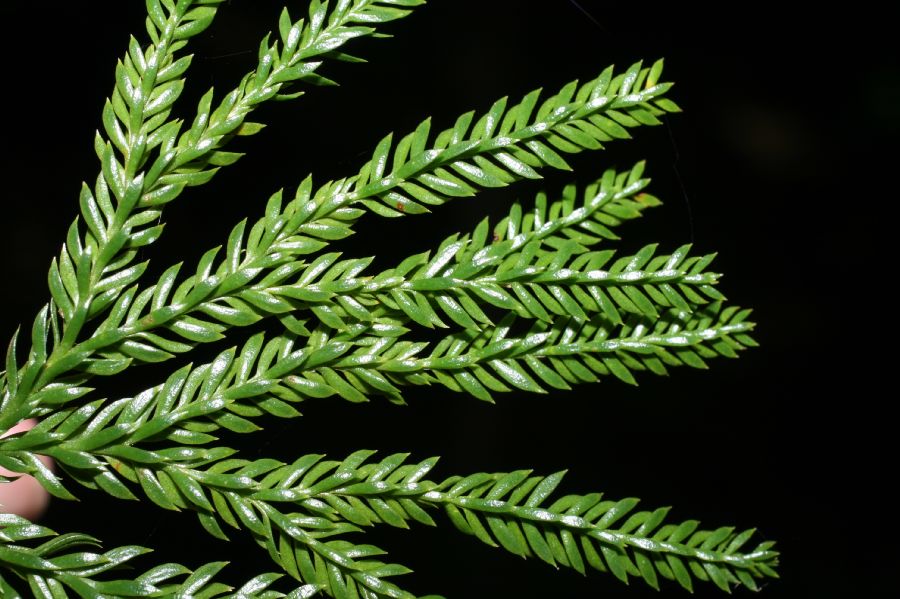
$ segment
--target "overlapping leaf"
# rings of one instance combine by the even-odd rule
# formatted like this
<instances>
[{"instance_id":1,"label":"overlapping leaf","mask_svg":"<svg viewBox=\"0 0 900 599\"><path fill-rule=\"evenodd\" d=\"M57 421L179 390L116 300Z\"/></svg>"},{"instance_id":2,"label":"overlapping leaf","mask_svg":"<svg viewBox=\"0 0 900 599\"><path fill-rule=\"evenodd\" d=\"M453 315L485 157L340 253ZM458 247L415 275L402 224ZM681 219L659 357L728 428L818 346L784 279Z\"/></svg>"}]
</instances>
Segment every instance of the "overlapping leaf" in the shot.
<instances>
[{"instance_id":1,"label":"overlapping leaf","mask_svg":"<svg viewBox=\"0 0 900 599\"><path fill-rule=\"evenodd\" d=\"M604 500L599 492L585 496L567 495L550 502L549 497L562 480L563 472L542 478L527 471L452 477L438 484L423 480L437 461L433 459L407 465L405 454L395 454L377 462L364 463L374 452L357 452L342 462L321 462L322 456L307 456L267 478L274 487L255 496L296 503L310 513L336 521L349 521L361 527L379 523L406 528L408 522L435 524L427 510L439 506L460 530L521 556L538 557L553 566L568 566L584 574L587 568L611 572L627 583L629 576L640 577L657 589L659 575L692 591L693 579L711 581L725 590L734 583L757 589L756 579L774 575L772 568L777 562L777 553L771 550L772 542L762 542L752 552L739 552L753 538L753 529L736 534L732 528L703 531L696 520L675 524L664 523L668 508L636 512L637 499Z\"/></svg>"},{"instance_id":2,"label":"overlapping leaf","mask_svg":"<svg viewBox=\"0 0 900 599\"><path fill-rule=\"evenodd\" d=\"M179 282L171 302L165 303L182 267L178 264L167 271L153 289L123 291L131 279L117 286L119 295L100 331L76 347L74 363L86 365L93 374L113 374L126 366L140 351L119 351L119 358L89 360L95 351L165 325L188 342L217 341L225 327L257 321L254 309L269 313L290 311L290 304L250 284L260 273L267 273L270 286L292 273L304 256L318 252L330 242L352 234L351 226L361 215L360 205L387 217L425 211L425 205L437 205L455 197L473 195L478 188L504 186L519 179L538 177L537 168L569 168L558 152L568 153L601 148L601 142L628 135L624 127L658 124L657 116L678 107L663 97L671 84L658 83L663 64L659 61L650 68L642 68L640 62L616 77L610 68L585 85L572 82L538 106L539 90L528 95L522 102L507 110L503 99L473 125L473 113L461 116L454 127L439 133L430 144L430 121L426 121L414 132L404 137L393 150L390 136L379 145L372 160L356 176L322 185L314 193L311 178L304 181L293 200L283 207L280 193L270 198L265 217L248 230L244 221L234 228L226 245L226 257L216 265L218 249L210 250L198 264L195 274ZM151 346L139 359L154 361L173 351L164 344L146 343L146 339L132 339L131 348ZM109 331L109 321L121 321L129 310L135 322L130 326ZM194 313L203 304L206 308L206 318ZM172 342L171 348L184 347Z\"/></svg>"},{"instance_id":3,"label":"overlapping leaf","mask_svg":"<svg viewBox=\"0 0 900 599\"><path fill-rule=\"evenodd\" d=\"M647 193L642 162L624 173L609 172L581 192L569 185L556 201L541 193L532 206L515 205L497 225L482 221L470 234L450 236L432 252L417 254L380 273L367 272L372 258L347 258L327 250L330 243L346 238L366 211L389 218L422 213L457 198L539 176L542 168L568 169L564 156L629 137L629 128L658 124L661 115L678 110L660 80L663 63L636 64L617 76L610 67L585 85L574 81L548 97L536 90L515 104L501 98L484 114L464 113L451 127L433 135L429 119L403 138L385 137L358 174L315 187L309 176L287 203L279 191L269 200L262 220L238 223L225 244L206 253L192 270L174 264L150 286L139 280L147 264L135 262L139 250L159 238L161 209L189 187L203 184L242 155L224 149L231 139L262 130L247 115L262 102L297 97L299 84L331 84L318 71L323 59L358 61L338 49L353 38L379 35L374 26L405 16L422 0L313 0L304 20L281 13L277 41L262 40L256 68L220 100L205 94L190 125L170 117L192 59L179 55L189 40L209 26L222 0L147 0L149 46L131 40L94 145L102 167L95 186L81 189L82 222L74 222L48 276L52 299L33 322L27 360L20 366L18 333L13 336L0 377L0 431L27 417L44 417L34 429L0 440L0 466L33 476L56 497L73 499L65 478L124 500L144 497L164 509L195 511L205 531L224 540L228 529L245 530L299 586L287 597L309 597L320 592L338 599L414 597L393 582L409 569L381 561L381 549L350 540L368 525L435 524L434 513L441 510L459 530L514 553L585 573L589 569L642 579L655 588L663 577L691 590L695 580L756 589L758 579L774 576L778 557L767 541L745 552L753 531L699 530L695 521L667 525L665 509L635 512L636 500L605 501L600 494L549 499L563 475L534 476L528 471L426 480L435 459L411 465L401 453L374 463L371 451L359 451L339 462L308 454L289 464L266 458L248 462L217 442L219 434L257 432L261 417L294 418L301 401L334 397L358 403L379 396L404 404L403 388L438 384L489 402L495 393L517 390L544 392L611 377L634 384L642 371L663 376L673 366L705 367L708 359L731 356L753 344L749 311L724 305L709 255L692 255L689 245L665 253L651 243L632 255L616 256L609 243L619 238L615 228L660 202ZM223 564L208 564L193 572L169 563L127 581L95 578L146 550L130 546L101 554L69 551L97 541L81 534L59 535L12 516L0 517L0 590L13 598L23 581L36 596L218 596L231 590L211 580ZM183 366L151 389L114 401L91 398L90 378L120 373L135 363L161 362L268 317L280 320L281 334L252 334L243 346L226 349L208 364ZM235 597L285 597L270 587L279 576L264 573L237 591ZM435 342L424 342L421 327L449 329ZM45 454L58 463L56 473L40 460ZM55 536L38 547L31 540Z\"/></svg>"},{"instance_id":4,"label":"overlapping leaf","mask_svg":"<svg viewBox=\"0 0 900 599\"><path fill-rule=\"evenodd\" d=\"M206 184L220 167L234 163L241 155L221 149L233 136L256 134L263 125L246 122L246 116L262 102L300 95L279 93L292 83L328 81L315 74L323 59L356 60L336 50L349 40L376 34L375 26L407 15L421 0L342 0L334 4L313 2L307 19L292 22L286 10L279 21L281 42L262 41L258 66L214 107L212 89L202 99L190 128L182 132L183 121L170 118L172 107L181 94L191 56L177 57L177 52L210 25L222 0L148 0L147 32L153 43L145 49L132 37L127 54L117 67L115 88L103 111L104 136L98 131L94 146L103 167L94 188L83 185L80 202L86 232L74 221L58 260L52 263L48 279L53 302L35 321L35 327L47 325L48 318L63 318L47 354L48 336L40 340L46 355L32 352L23 377L28 384L19 388L20 395L46 383L78 365L91 374L115 374L127 366L127 360L90 360L92 338L81 335L86 324L114 306L146 269L147 263L134 263L138 249L154 242L163 231L159 219L162 207L179 196L186 187ZM0 423L8 424L28 416L29 405L6 411ZM26 404L24 396L14 403Z\"/></svg>"},{"instance_id":5,"label":"overlapping leaf","mask_svg":"<svg viewBox=\"0 0 900 599\"><path fill-rule=\"evenodd\" d=\"M269 599L305 596L300 589L289 595L268 588L282 576L270 573L257 576L239 589L215 581L215 577L226 564L222 562L209 563L193 571L181 565L172 563L162 564L129 579L110 579L107 574L149 551L146 547L126 546L100 553L92 551L101 545L98 540L86 534L72 533L61 535L12 514L0 514L0 566L21 578L4 577L4 572L0 570L0 591L5 599L18 599L22 597L20 588L28 588L34 597L44 599L112 597L156 597L187 596L211 599L224 596ZM33 540L46 539L40 544L33 547Z\"/></svg>"},{"instance_id":6,"label":"overlapping leaf","mask_svg":"<svg viewBox=\"0 0 900 599\"><path fill-rule=\"evenodd\" d=\"M474 111L460 116L453 127L440 132L432 140L430 119L423 121L415 130L394 144L392 134L384 138L354 181L349 196L384 217L427 211L426 206L440 205L452 198L474 195L478 188L502 187L522 178L540 178L537 169L548 167L570 169L561 155L601 149L607 141L630 138L627 128L660 124L659 116L678 109L674 103L663 97L672 84L659 82L662 71L662 60L649 68L637 63L621 74L615 76L612 66L587 83L571 82L554 95L540 102L541 90L530 92L516 105L508 106L508 98L502 98L476 120Z\"/></svg>"}]
</instances>

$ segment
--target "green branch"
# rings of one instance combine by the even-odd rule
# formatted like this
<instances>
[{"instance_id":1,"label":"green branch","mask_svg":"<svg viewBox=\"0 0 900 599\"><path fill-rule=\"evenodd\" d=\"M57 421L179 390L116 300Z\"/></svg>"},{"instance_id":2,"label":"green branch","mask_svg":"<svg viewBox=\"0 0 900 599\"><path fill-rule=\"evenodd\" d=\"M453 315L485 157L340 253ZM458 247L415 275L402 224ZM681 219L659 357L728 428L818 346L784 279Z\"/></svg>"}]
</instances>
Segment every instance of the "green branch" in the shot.
<instances>
[{"instance_id":1,"label":"green branch","mask_svg":"<svg viewBox=\"0 0 900 599\"><path fill-rule=\"evenodd\" d=\"M638 500L604 501L600 494L563 496L547 506L547 499L562 479L562 472L548 477L532 477L529 471L453 477L439 484L422 480L435 464L435 459L404 465L405 455L393 455L378 463L363 464L374 452L353 453L345 462L321 462L322 456L305 456L288 466L274 460L247 461L221 458L205 471L175 463L126 466L130 459L124 456L116 471L135 478L149 498L164 508L196 510L205 528L216 537L227 538L217 520L239 529L245 527L290 575L324 589L335 584L329 568L338 568L345 584L351 579L380 596L411 597L380 577L404 573L408 570L369 561L357 565L354 544L322 539L354 532L358 527L381 523L407 528L410 520L434 526L429 509L439 506L459 530L524 557L535 556L552 565L570 567L582 573L589 567L603 572L609 571L627 583L629 576L640 577L656 589L659 575L692 591L693 580L710 581L726 590L734 583L757 589L756 579L773 576L778 555L766 541L747 553L739 551L753 537L753 529L736 534L731 527L699 531L696 520L664 525L667 508L646 512L633 512ZM299 512L288 516L270 505L274 503L291 503ZM313 565L321 558L326 565Z\"/></svg>"},{"instance_id":2,"label":"green branch","mask_svg":"<svg viewBox=\"0 0 900 599\"><path fill-rule=\"evenodd\" d=\"M110 469L91 455L114 458L141 453L141 463L160 463L168 461L159 455L136 449L135 445L153 442L205 444L216 439L210 434L221 428L241 433L259 430L252 420L267 414L285 419L300 416L294 405L311 398L339 397L356 403L384 395L394 402L404 403L400 387L439 384L489 402L493 393L517 389L534 392L563 388L612 376L634 385L637 371L665 375L669 366L706 367L705 359L736 356L739 350L756 344L750 336L749 311L714 304L692 315L673 312L650 326L643 318L633 318L619 326L601 318L586 322L571 318L548 324L537 321L520 337L509 334L516 324L514 316L480 332L464 331L447 336L426 353L429 344L403 339L403 328L377 325L333 337L317 332L302 346L290 336L278 336L265 343L262 334L254 335L239 352L231 347L207 365L181 367L162 385L111 403L96 401L78 408L61 408L31 431L0 441L0 466L35 475L54 495L71 498L55 476L32 454L45 453L58 461L77 480L92 487L109 483ZM69 397L61 396L57 403L68 403Z\"/></svg>"},{"instance_id":3,"label":"green branch","mask_svg":"<svg viewBox=\"0 0 900 599\"><path fill-rule=\"evenodd\" d=\"M548 498L562 479L562 472L546 477L530 477L530 471L452 477L439 484L424 479L437 460L431 459L418 464L404 464L406 455L396 454L376 463L364 463L374 452L363 450L341 462L321 461L323 456L309 455L288 466L274 460L221 460L204 471L176 465L137 467L137 477L149 498L165 508L196 510L205 528L216 537L227 538L217 520L239 529L247 529L293 577L316 584L334 597L334 569L344 585L350 579L380 596L411 597L380 578L407 572L403 567L355 562L354 545L325 538L352 533L359 527L380 523L403 527L411 520L433 526L429 510L438 506L458 529L523 557L535 556L554 566L567 566L584 574L587 568L611 572L627 583L629 577L640 577L657 589L659 577L676 581L690 591L694 580L711 581L724 590L738 584L757 590L757 579L774 576L778 555L766 541L751 551L740 552L754 534L753 529L736 534L731 527L699 531L697 521L664 524L668 508L634 513L637 500L607 501L599 494L564 496L548 504ZM273 507L271 503L288 503L300 511L288 515Z\"/></svg>"},{"instance_id":4,"label":"green branch","mask_svg":"<svg viewBox=\"0 0 900 599\"><path fill-rule=\"evenodd\" d=\"M374 27L408 15L422 0L312 0L305 18L296 21L283 10L276 40L262 40L256 67L216 103L212 89L203 96L190 124L171 117L192 58L178 53L213 21L222 0L147 0L149 46L130 39L94 143L102 168L94 188L81 188L81 218L72 225L48 276L52 299L32 322L27 360L20 362L18 332L13 335L0 376L0 432L28 417L42 418L32 429L0 439L0 467L30 475L57 498L74 499L69 481L123 500L148 499L163 509L194 511L207 533L224 540L228 527L248 532L282 570L302 585L287 595L270 588L279 575L258 575L231 597L413 598L393 581L409 569L382 561L381 549L349 540L368 525L436 524L432 514L441 510L459 530L515 554L574 569L610 572L624 582L637 576L656 589L662 577L691 590L695 580L756 589L760 580L775 576L778 556L768 541L746 550L754 531L699 530L697 521L666 524L668 508L636 512L637 500L607 501L598 493L551 498L563 473L542 477L523 471L428 480L435 458L411 465L400 453L374 463L371 451L359 451L339 462L308 454L287 465L275 459L242 460L217 439L223 432L253 433L263 417L294 418L304 400L337 397L356 403L380 397L404 404L403 388L437 385L486 401L512 389L540 393L613 377L634 385L644 372L664 376L672 366L706 367L707 359L732 357L754 344L749 310L724 305L711 255L692 255L688 244L664 254L652 243L627 256L608 248L619 226L661 202L648 194L643 162L624 172L610 171L580 191L570 184L555 201L540 193L531 207L516 203L497 224L484 220L469 233L449 236L434 251L415 254L383 272L370 272L371 258L343 258L327 246L350 235L367 211L386 218L420 214L458 198L540 176L544 168L568 169L564 155L597 149L677 109L661 80L662 62L634 65L617 75L610 67L587 83L572 82L548 97L535 90L516 103L502 97L483 114L464 113L449 128L433 134L430 118L403 137L385 136L358 173L316 186L308 176L291 199L275 193L257 222L240 221L223 245L208 251L191 271L176 263L148 286L137 253L160 238L162 209L189 187L202 185L242 155L225 149L234 137L255 134L264 126L246 119L260 103L299 96L299 84L332 84L317 71L325 59L359 61L341 48L357 37L380 36ZM233 590L212 580L224 564L210 563L194 572L169 563L128 580L109 580L107 572L148 550L135 546L94 554L95 539L75 532L62 536L13 516L0 516L0 593L16 598L25 584L37 596L220 596ZM157 385L130 397L109 401L92 397L91 378L117 374L138 363L162 362L266 318L278 318L284 330L268 337L260 332L204 364L182 366ZM424 341L422 328L448 328L436 341Z\"/></svg>"},{"instance_id":5,"label":"green branch","mask_svg":"<svg viewBox=\"0 0 900 599\"><path fill-rule=\"evenodd\" d=\"M192 572L183 566L171 563L160 565L130 579L102 580L98 576L114 570L151 550L136 546L124 546L99 554L89 550L100 546L98 539L79 533L60 535L47 528L33 524L22 518L11 514L0 514L0 591L5 599L19 599L23 596L14 584L17 580L25 583L35 598L59 599L69 596L69 591L80 597L100 597L105 596L128 597L199 596L210 598L228 596L233 597L234 588L214 580L215 575L227 564L223 562L209 563ZM251 598L286 597L283 593L267 589L282 576L275 574L261 574L237 590L237 596ZM48 537L43 543L34 547L21 544Z\"/></svg>"},{"instance_id":6,"label":"green branch","mask_svg":"<svg viewBox=\"0 0 900 599\"><path fill-rule=\"evenodd\" d=\"M262 126L244 121L249 113L262 102L287 98L278 91L295 82L323 82L315 72L321 63L309 60L318 56L347 60L356 60L335 50L355 37L374 35L375 25L406 16L422 0L361 0L338 2L330 11L328 4L313 3L308 21L291 22L286 10L280 19L281 44L264 40L258 67L212 110L212 90L204 96L190 130L180 134L182 121L169 119L172 106L180 96L191 57L174 58L190 38L204 31L211 23L222 0L180 0L176 3L148 0L147 31L153 42L146 50L132 37L126 57L117 65L115 89L104 107L103 120L106 140L98 131L95 146L103 168L93 192L84 184L81 195L81 210L87 230L82 236L77 220L71 227L58 261L54 260L48 277L53 302L38 314L33 327L45 333L41 338L35 336L33 349L21 374L14 364L7 371L16 374L15 389L0 404L0 428L28 417L33 399L27 396L86 360L91 352L78 342L85 324L113 305L144 272L147 263L133 264L138 249L158 240L164 226L158 223L162 206L178 197L185 187L207 183L220 167L234 163L241 155L220 150L235 135L252 135ZM94 374L110 374L116 370L108 365L95 368Z\"/></svg>"},{"instance_id":7,"label":"green branch","mask_svg":"<svg viewBox=\"0 0 900 599\"><path fill-rule=\"evenodd\" d=\"M260 492L261 496L295 503L320 516L349 521L361 526L381 523L405 527L408 520L432 524L426 510L433 505L442 509L458 529L523 557L538 557L550 565L570 567L584 574L587 567L612 573L627 583L629 576L641 577L654 588L659 588L657 574L692 591L692 578L713 582L727 592L729 586L741 584L757 591L756 579L776 575L771 567L777 563L777 552L771 551L772 543L762 542L752 552L739 552L753 536L753 529L737 534L729 526L710 531L698 530L698 521L688 521L678 524L663 524L669 508L634 513L638 500L604 501L599 493L584 496L568 495L547 504L550 495L562 480L563 472L546 477L530 476L530 471L453 477L438 485L420 480L434 464L434 459L406 468L399 467L405 456L395 454L376 464L367 464L346 478L350 484L335 484L335 476L323 477L337 465L337 474L347 471L346 463L368 458L373 452L357 452L342 464L331 462L286 491ZM306 469L322 456L310 456L302 461Z\"/></svg>"},{"instance_id":8,"label":"green branch","mask_svg":"<svg viewBox=\"0 0 900 599\"><path fill-rule=\"evenodd\" d=\"M188 351L192 343L215 341L228 326L246 326L270 314L285 314L304 307L290 298L312 298L322 296L313 280L330 282L348 292L356 288L372 292L396 281L390 272L368 280L359 276L367 261L342 262L332 267L336 254L321 255L300 273L298 285L287 287L281 283L305 266L300 255L320 249L324 242L308 238L282 246L273 245L274 233L265 233L261 223L277 223L281 200L279 194L270 201L266 219L253 228L244 247L245 228L242 223L231 234L225 259L214 269L218 249L208 252L197 266L196 274L176 285L180 264L166 271L157 284L140 292L135 288L129 289L119 300L91 337L76 348L79 361L90 374L112 374L126 367L131 359L158 361L174 353ZM494 244L493 256L475 255L485 242L487 225L485 221L473 235L468 254L479 266L467 268L467 277L537 240L551 247L560 247L561 235L577 245L562 248L569 255L602 237L616 238L610 228L636 216L659 201L642 191L648 181L641 179L642 163L630 171L619 174L610 171L599 181L585 190L584 206L574 209L574 189L567 188L563 199L550 205L549 215L563 210L564 216L547 221L548 209L545 196L539 196L536 211L522 220L521 208L514 208L513 213L496 227L499 245ZM485 322L478 307L465 296L454 299L439 301L453 321L471 327L471 320L454 307L461 300L468 314ZM506 294L493 286L476 286L481 298L496 304ZM338 238L350 233L321 220L318 236ZM356 299L344 292L339 299L343 310L361 307L364 318L371 318ZM532 227L535 222L544 222L539 230L524 230L509 240L499 237L519 226ZM689 308L670 284L662 288L682 309ZM87 360L94 352L119 344L118 350L95 361ZM523 316L529 309L516 299L502 300L503 307L514 307ZM168 324L170 336L173 332L180 340L145 334ZM314 307L316 316L334 324L329 307ZM252 246L283 250L267 256L251 253ZM425 255L420 255L401 265L401 272L412 270ZM358 218L359 212L346 208L337 210L349 218ZM615 303L603 302L604 309L615 315ZM627 298L621 302L626 310L636 311ZM592 267L595 271L603 261L595 260ZM530 247L527 255L533 258L535 247ZM268 272L257 284L252 280ZM691 297L706 301L689 290ZM672 304L663 298L662 307ZM395 308L394 299L386 299ZM589 298L586 305L595 305Z\"/></svg>"},{"instance_id":9,"label":"green branch","mask_svg":"<svg viewBox=\"0 0 900 599\"><path fill-rule=\"evenodd\" d=\"M157 0L148 0L147 29L154 43L144 51L132 37L128 55L117 64L115 89L104 110L104 124L112 142L105 141L98 132L96 145L102 166L95 197L84 185L81 196L82 215L89 231L82 235L78 221L73 222L58 260L53 260L48 277L53 303L39 314L33 327L44 334L36 340L23 371L19 374L13 351L7 362L7 386L0 408L0 431L29 416L29 393L47 384L46 363L59 361L75 345L93 307L115 298L117 290L135 281L146 265L127 266L134 260L137 248L153 241L161 230L149 228L142 235L131 237L131 228L148 222L146 215L130 218L144 185L144 174L137 171L146 157L148 133L167 119L171 105L180 94L184 82L179 77L189 65L190 57L175 60L175 53L185 45L186 40L209 27L221 0L181 0L163 5ZM53 319L53 345L48 349L47 323ZM64 321L60 326L57 320L57 311ZM158 215L149 214L151 222Z\"/></svg>"},{"instance_id":10,"label":"green branch","mask_svg":"<svg viewBox=\"0 0 900 599\"><path fill-rule=\"evenodd\" d=\"M630 125L652 122L645 114L658 114L673 106L664 103L662 109L650 103L667 91L669 85L651 83L661 70L661 62L652 69L641 69L639 64L624 74L613 78L610 70L584 86L570 85L546 101L538 111L534 122L528 123L539 94L531 94L523 103L505 113L511 131L489 123L503 115L494 108L469 131L471 115L455 127L436 136L434 148L426 150L428 127L422 126L398 144L393 160L395 167L387 177L378 172L384 167L390 143L381 143L374 159L354 178L325 184L313 195L311 179L304 182L295 198L283 209L280 193L271 198L264 218L248 230L243 222L233 230L226 247L226 258L215 267L218 248L207 253L197 267L197 274L181 282L167 304L181 265L168 270L149 294L155 295L152 308L144 313L149 297L128 328L113 331L101 324L102 335L87 341L82 348L85 358L102 347L117 343L126 337L168 325L173 333L193 342L218 339L230 316L242 320L230 309L219 310L224 319L221 325L196 316L181 318L199 308L231 295L261 310L287 311L290 307L271 294L252 288L250 282L265 271L271 273L270 284L290 273L289 265L324 248L328 241L344 238L353 232L348 226L363 214L352 206L358 203L374 209L375 202L396 202L395 194L412 190L413 181L426 181L432 188L420 202L441 203L455 196L473 194L476 186L493 186L494 180L472 174L470 183L461 182L441 169L451 167L467 170L465 159L480 156L485 159L518 152L522 160L538 166L564 166L547 144L558 143L560 152L573 152L589 146L570 146L558 142L557 129L590 122L590 116L609 121L605 113L613 114ZM625 81L638 74L647 79L646 89L632 94ZM533 171L507 167L506 184ZM408 198L404 202L407 212L415 212L419 202ZM601 137L602 129L593 128L597 137ZM635 120L630 114L641 115L642 121ZM118 311L128 311L127 304Z\"/></svg>"}]
</instances>

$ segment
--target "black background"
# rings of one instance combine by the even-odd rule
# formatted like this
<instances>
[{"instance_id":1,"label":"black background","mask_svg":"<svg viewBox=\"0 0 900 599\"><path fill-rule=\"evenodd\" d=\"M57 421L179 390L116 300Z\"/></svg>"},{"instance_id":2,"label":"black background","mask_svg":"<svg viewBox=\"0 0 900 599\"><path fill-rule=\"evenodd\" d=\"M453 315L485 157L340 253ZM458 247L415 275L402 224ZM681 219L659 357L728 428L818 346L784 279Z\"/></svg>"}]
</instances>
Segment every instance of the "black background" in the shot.
<instances>
[{"instance_id":1,"label":"black background","mask_svg":"<svg viewBox=\"0 0 900 599\"><path fill-rule=\"evenodd\" d=\"M248 455L290 459L312 451L341 456L361 447L444 456L434 476L529 467L544 474L569 467L564 492L604 491L611 497L640 496L645 506L674 505L674 518L699 518L707 525L757 526L762 537L780 541L782 580L767 584L763 597L847 597L884 595L896 579L898 551L891 541L895 444L889 409L896 396L884 372L895 309L884 287L893 276L881 229L897 196L892 151L900 125L900 66L887 15L857 2L835 14L820 8L787 12L784 5L731 4L705 9L596 1L433 0L421 13L389 27L396 39L359 41L351 48L371 61L365 65L329 65L321 72L341 81L342 87L315 89L296 102L264 107L254 118L270 125L262 134L237 144L249 155L201 190L188 192L166 211L167 233L152 250L154 273L176 260L192 260L223 239L237 219L260 214L269 194L314 172L318 181L353 173L385 132L406 132L430 114L440 129L470 108L485 109L500 95L519 96L540 84L551 91L573 78L592 78L605 66L665 56L675 98L686 112L667 118L665 126L636 131L637 140L571 159L577 180L587 182L609 166L627 167L643 157L665 206L626 228L625 249L658 240L667 249L691 240L699 252L718 251L723 290L734 303L754 307L761 346L736 361L720 360L707 372L678 370L665 380L642 377L639 389L612 381L542 397L508 393L492 406L436 389L412 391L409 407L311 402L298 422L276 422L253 438L235 441ZM0 335L6 338L46 302L45 271L76 212L79 183L97 176L91 138L129 32L142 33L143 3L105 0L58 8L47 3L9 2L0 7L3 109L0 172L0 252L3 292ZM638 580L629 589L601 574L586 577L514 558L457 533L444 521L439 530L374 531L371 538L417 572L402 583L415 593L440 592L452 597L655 596ZM179 560L193 567L211 559L232 559L232 582L271 568L264 553L238 534L230 545L207 538L190 514L168 514L147 506L125 505L80 489L81 504L54 503L45 521L59 531L79 530L100 536L108 545L133 543L155 547L159 561ZM235 0L193 46L197 55L181 109L184 115L213 81L222 93L253 65L258 38L276 25L280 2ZM434 215L390 221L366 217L353 241L341 247L349 255L379 255L381 263L435 246L446 234L471 226L486 212L501 214L513 198L528 198L538 186L521 185L440 208ZM168 367L129 374L103 391L128 394L157 382ZM542 185L555 189L569 177L551 173ZM720 595L703 584L697 597ZM670 583L665 592L684 593Z\"/></svg>"}]
</instances>

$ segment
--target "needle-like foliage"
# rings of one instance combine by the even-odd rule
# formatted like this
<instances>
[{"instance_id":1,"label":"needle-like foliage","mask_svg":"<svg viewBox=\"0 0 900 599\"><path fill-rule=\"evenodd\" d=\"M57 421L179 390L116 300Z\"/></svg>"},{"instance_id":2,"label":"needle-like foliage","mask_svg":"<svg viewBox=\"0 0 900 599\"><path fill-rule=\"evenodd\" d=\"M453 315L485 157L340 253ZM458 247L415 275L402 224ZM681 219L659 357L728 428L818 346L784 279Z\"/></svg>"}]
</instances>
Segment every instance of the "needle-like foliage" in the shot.
<instances>
[{"instance_id":1,"label":"needle-like foliage","mask_svg":"<svg viewBox=\"0 0 900 599\"><path fill-rule=\"evenodd\" d=\"M761 578L776 576L777 553L750 530L701 529L696 521L667 522L667 508L636 511L637 499L607 500L600 494L552 496L563 474L533 475L529 470L429 479L437 459L411 462L405 453L375 459L373 451L358 451L337 462L312 453L287 463L272 459L244 460L219 440L229 433L255 433L261 417L295 418L303 401L384 399L402 404L422 386L440 385L488 402L507 391L554 392L612 377L628 383L681 366L705 368L706 361L754 346L749 311L724 303L710 255L696 254L689 245L663 251L655 243L623 256L613 248L623 225L661 202L649 193L643 162L621 172L610 170L590 185L540 193L531 204L516 203L499 222L481 221L471 232L452 235L431 251L413 255L386 269L372 269L372 257L343 257L328 246L351 235L363 214L403 218L433 211L457 198L539 177L544 169L568 169L565 155L601 148L677 109L662 78L662 62L603 72L549 94L538 89L519 100L500 99L485 111L465 113L448 129L434 133L428 118L406 136L386 135L360 170L342 179L316 184L306 177L292 196L275 192L258 220L243 220L195 265L175 264L148 282L141 251L161 236L164 207L190 187L202 185L240 158L232 141L264 128L247 117L262 102L299 97L306 84L328 84L319 67L327 60L357 61L342 48L355 37L378 36L382 24L408 15L422 0L313 0L302 20L283 12L276 37L262 40L257 67L230 93L203 95L192 120L171 117L192 58L183 51L222 9L220 0L147 0L146 44L133 38L117 69L94 146L101 165L96 180L82 186L79 215L48 272L50 299L26 334L13 335L0 381L0 431L30 417L42 419L34 429L0 440L0 467L34 476L54 497L73 499L80 485L125 500L149 500L164 509L195 512L203 529L218 539L248 533L283 572L259 575L237 591L212 579L225 564L209 563L194 570L168 563L119 580L112 570L149 550L137 546L94 552L100 541L80 533L58 534L13 515L0 515L0 592L16 598L27 588L36 596L219 597L413 597L395 581L409 569L384 559L382 550L361 541L364 527L434 525L442 520L490 545L558 567L606 572L624 581L638 577L657 589L664 578L690 590L697 581L756 589ZM119 374L140 364L166 361L263 321L272 323L204 363L183 365L145 392L115 400L95 397L90 380ZM50 470L38 456L51 456L59 469Z\"/></svg>"}]
</instances>

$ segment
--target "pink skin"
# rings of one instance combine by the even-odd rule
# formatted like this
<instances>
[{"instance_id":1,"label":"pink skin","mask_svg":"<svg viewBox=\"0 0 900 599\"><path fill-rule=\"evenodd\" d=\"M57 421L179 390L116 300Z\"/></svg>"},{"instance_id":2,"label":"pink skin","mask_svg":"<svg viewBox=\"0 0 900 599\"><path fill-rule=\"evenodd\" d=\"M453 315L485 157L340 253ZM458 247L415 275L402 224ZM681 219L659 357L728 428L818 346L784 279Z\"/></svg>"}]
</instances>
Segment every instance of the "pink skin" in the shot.
<instances>
[{"instance_id":1,"label":"pink skin","mask_svg":"<svg viewBox=\"0 0 900 599\"><path fill-rule=\"evenodd\" d=\"M0 483L0 513L13 513L33 521L45 512L49 501L49 495L33 477L12 472L0 466L0 475L17 479L8 483ZM2 435L0 438L28 430L34 427L37 421L31 418L18 424ZM46 456L39 457L48 466L52 466L52 461Z\"/></svg>"}]
</instances>

